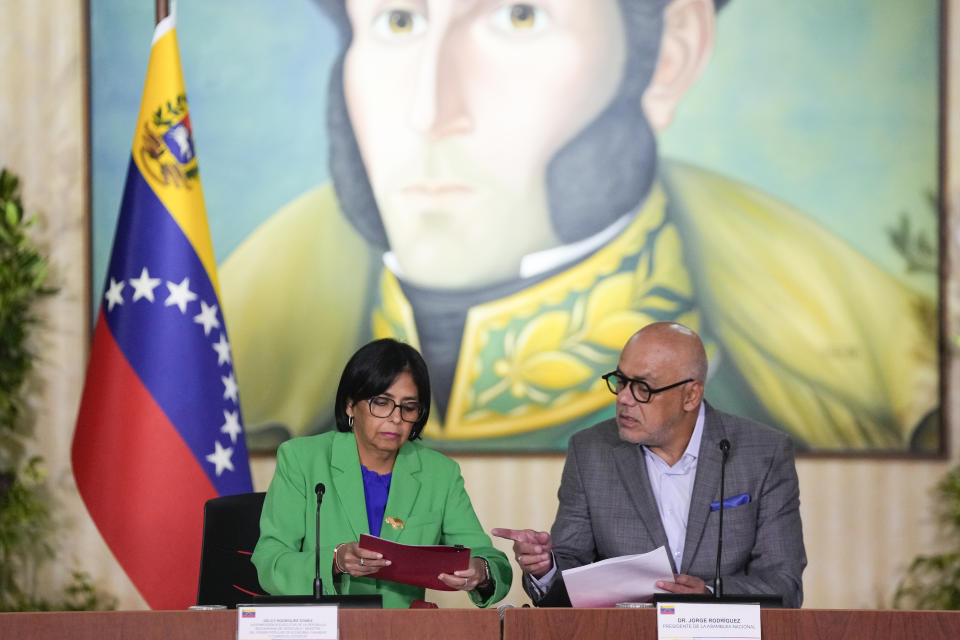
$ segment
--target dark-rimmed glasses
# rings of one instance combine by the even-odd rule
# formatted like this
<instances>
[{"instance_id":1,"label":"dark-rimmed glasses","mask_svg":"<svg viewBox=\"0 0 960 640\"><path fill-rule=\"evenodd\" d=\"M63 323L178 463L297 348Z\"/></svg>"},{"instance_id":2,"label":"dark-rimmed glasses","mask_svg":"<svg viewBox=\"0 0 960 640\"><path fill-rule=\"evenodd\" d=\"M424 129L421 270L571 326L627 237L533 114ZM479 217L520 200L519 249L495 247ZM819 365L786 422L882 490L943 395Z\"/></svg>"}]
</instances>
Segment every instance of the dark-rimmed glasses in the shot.
<instances>
[{"instance_id":1,"label":"dark-rimmed glasses","mask_svg":"<svg viewBox=\"0 0 960 640\"><path fill-rule=\"evenodd\" d=\"M634 379L628 377L618 370L600 376L606 383L609 389L614 395L618 395L625 387L629 386L632 395L637 402L642 403L648 403L654 395L693 381L693 379L689 378L683 380L669 385L658 388L652 388L649 384L642 380Z\"/></svg>"},{"instance_id":2,"label":"dark-rimmed glasses","mask_svg":"<svg viewBox=\"0 0 960 640\"><path fill-rule=\"evenodd\" d=\"M420 404L414 401L401 403L396 403L392 398L385 396L375 396L368 399L368 402L371 415L380 418L389 418L393 413L396 407L400 407L400 416L403 421L415 424L422 414L422 408Z\"/></svg>"}]
</instances>

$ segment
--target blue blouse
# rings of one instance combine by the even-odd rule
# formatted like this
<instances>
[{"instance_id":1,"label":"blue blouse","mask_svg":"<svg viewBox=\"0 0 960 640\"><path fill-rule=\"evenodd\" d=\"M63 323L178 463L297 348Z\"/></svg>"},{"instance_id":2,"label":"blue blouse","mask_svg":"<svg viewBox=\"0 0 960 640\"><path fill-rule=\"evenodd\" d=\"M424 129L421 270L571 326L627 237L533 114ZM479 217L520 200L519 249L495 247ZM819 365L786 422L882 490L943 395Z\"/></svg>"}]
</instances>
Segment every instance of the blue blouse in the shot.
<instances>
[{"instance_id":1,"label":"blue blouse","mask_svg":"<svg viewBox=\"0 0 960 640\"><path fill-rule=\"evenodd\" d=\"M381 531L391 481L392 473L381 475L373 471L368 470L365 466L361 465L361 469L363 480L368 524L370 535L379 536Z\"/></svg>"}]
</instances>

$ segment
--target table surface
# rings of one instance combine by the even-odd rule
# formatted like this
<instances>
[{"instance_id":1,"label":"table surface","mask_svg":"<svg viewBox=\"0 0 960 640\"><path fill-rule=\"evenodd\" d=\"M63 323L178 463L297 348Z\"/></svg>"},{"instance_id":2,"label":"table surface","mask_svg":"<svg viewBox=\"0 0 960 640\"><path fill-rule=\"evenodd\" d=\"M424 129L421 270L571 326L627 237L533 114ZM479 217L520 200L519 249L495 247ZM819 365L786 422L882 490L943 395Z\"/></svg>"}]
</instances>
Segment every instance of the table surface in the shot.
<instances>
[{"instance_id":1,"label":"table surface","mask_svg":"<svg viewBox=\"0 0 960 640\"><path fill-rule=\"evenodd\" d=\"M502 626L500 613L495 609L377 610L342 609L339 614L338 622L341 640L380 640L409 637L421 640L560 640L578 638L628 638L632 640L657 639L656 611L652 609L553 609L509 608L504 610ZM0 640L114 640L177 640L181 639L235 640L237 632L237 612L233 610L203 611L147 611L0 613ZM765 609L761 613L762 634L765 639L828 640L842 639L897 640L920 638L927 640L960 640L960 611L794 610Z\"/></svg>"}]
</instances>

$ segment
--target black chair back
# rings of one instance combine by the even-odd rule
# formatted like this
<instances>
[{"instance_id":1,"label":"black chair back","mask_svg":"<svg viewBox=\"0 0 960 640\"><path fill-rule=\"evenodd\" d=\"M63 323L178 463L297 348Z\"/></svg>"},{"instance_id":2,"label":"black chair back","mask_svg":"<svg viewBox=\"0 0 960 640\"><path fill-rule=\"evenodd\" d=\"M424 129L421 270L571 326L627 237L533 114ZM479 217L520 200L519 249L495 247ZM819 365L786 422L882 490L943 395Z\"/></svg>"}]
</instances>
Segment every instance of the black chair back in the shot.
<instances>
[{"instance_id":1,"label":"black chair back","mask_svg":"<svg viewBox=\"0 0 960 640\"><path fill-rule=\"evenodd\" d=\"M235 609L237 602L248 602L255 596L266 593L260 586L256 570L250 559L259 537L259 524L265 493L259 492L219 497L208 500L204 506L201 563L197 600L197 605L225 605Z\"/></svg>"}]
</instances>

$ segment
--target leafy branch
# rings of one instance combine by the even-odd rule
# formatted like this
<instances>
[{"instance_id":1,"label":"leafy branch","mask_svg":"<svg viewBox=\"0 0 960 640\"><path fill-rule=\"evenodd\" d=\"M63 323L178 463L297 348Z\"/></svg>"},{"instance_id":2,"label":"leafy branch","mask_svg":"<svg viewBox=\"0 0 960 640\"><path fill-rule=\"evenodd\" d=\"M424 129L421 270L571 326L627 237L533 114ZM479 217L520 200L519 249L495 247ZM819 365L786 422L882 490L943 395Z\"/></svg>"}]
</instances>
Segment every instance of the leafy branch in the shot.
<instances>
[{"instance_id":1,"label":"leafy branch","mask_svg":"<svg viewBox=\"0 0 960 640\"><path fill-rule=\"evenodd\" d=\"M33 417L27 409L25 386L29 379L35 357L30 348L30 330L39 322L34 309L39 300L56 292L55 288L48 285L48 262L35 245L28 232L36 219L26 217L19 193L19 179L5 169L0 169L0 611L39 610L62 610L113 607L113 599L99 594L84 573L75 570L60 599L52 601L36 596L36 576L39 567L56 556L50 540L55 528L42 458L35 456L27 458L25 442L33 433Z\"/></svg>"},{"instance_id":2,"label":"leafy branch","mask_svg":"<svg viewBox=\"0 0 960 640\"><path fill-rule=\"evenodd\" d=\"M920 555L914 559L900 583L894 597L894 607L901 609L920 609L953 610L960 609L960 466L948 473L935 487L938 520L943 528L952 550L940 554Z\"/></svg>"}]
</instances>

